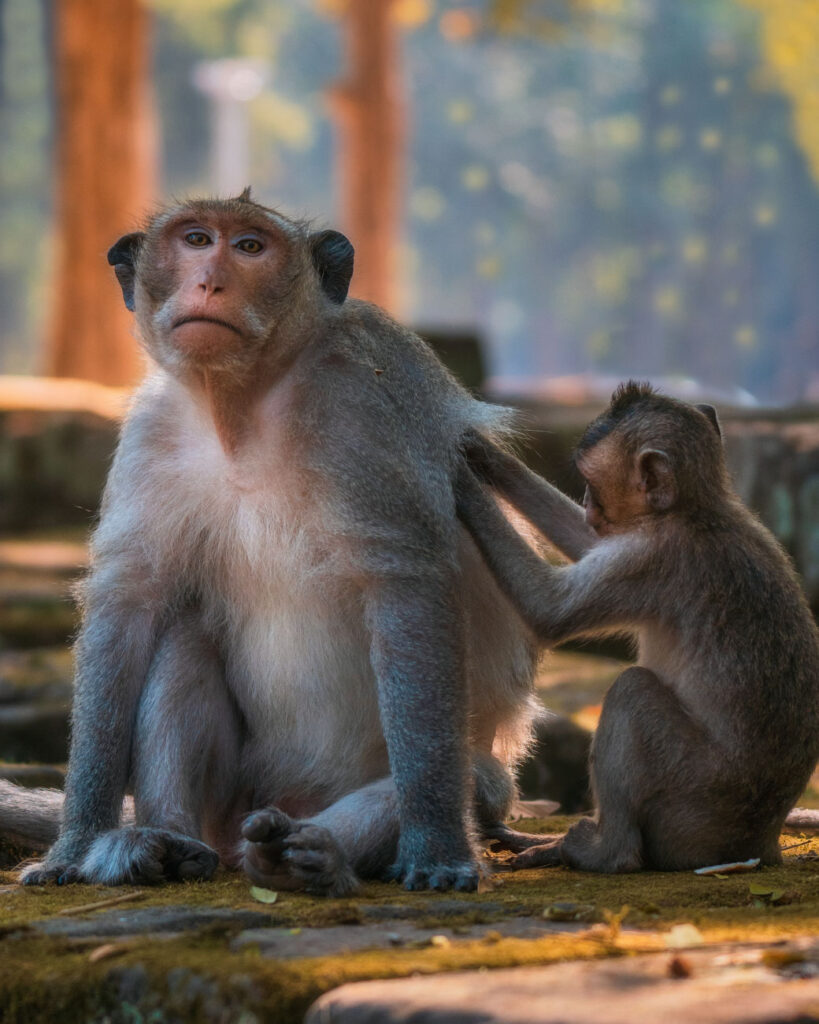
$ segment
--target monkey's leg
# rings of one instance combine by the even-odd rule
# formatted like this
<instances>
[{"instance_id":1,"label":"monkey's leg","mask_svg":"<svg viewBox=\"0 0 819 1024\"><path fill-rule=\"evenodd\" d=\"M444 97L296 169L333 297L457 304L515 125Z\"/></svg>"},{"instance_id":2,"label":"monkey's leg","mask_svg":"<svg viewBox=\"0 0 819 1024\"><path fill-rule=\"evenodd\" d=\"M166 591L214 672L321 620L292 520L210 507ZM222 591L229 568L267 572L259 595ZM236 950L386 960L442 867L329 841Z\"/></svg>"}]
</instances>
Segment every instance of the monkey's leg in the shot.
<instances>
[{"instance_id":1,"label":"monkey's leg","mask_svg":"<svg viewBox=\"0 0 819 1024\"><path fill-rule=\"evenodd\" d=\"M393 779L388 777L354 791L311 818L298 822L276 807L258 811L245 820L242 832L245 839L242 852L244 870L255 883L272 888L302 888L321 895L344 895L356 887L358 878L383 878L395 858L400 830L398 797ZM492 827L499 827L514 799L515 787L509 771L491 755L476 753L473 757L476 816L484 833Z\"/></svg>"},{"instance_id":2,"label":"monkey's leg","mask_svg":"<svg viewBox=\"0 0 819 1024\"><path fill-rule=\"evenodd\" d=\"M598 810L597 819L583 819L569 830L559 849L564 863L576 869L611 873L636 871L646 866L668 867L647 851L646 836L664 833L670 824L688 815L691 807L701 803L702 789L719 781L712 746L701 727L689 716L674 692L649 670L635 666L618 677L605 699L591 754L592 779ZM678 852L694 866L704 862L694 848ZM697 829L692 829L687 836L687 845L697 844Z\"/></svg>"},{"instance_id":3,"label":"monkey's leg","mask_svg":"<svg viewBox=\"0 0 819 1024\"><path fill-rule=\"evenodd\" d=\"M344 896L358 886L358 877L369 878L381 876L394 859L399 837L398 799L393 779L388 777L350 793L313 817L298 822L276 807L256 811L247 818L242 828L244 839L242 853L244 870L255 883L269 888L304 889L318 895Z\"/></svg>"},{"instance_id":4,"label":"monkey's leg","mask_svg":"<svg viewBox=\"0 0 819 1024\"><path fill-rule=\"evenodd\" d=\"M235 796L240 737L236 711L229 697L217 652L200 630L193 615L185 615L168 629L159 645L138 709L132 767L136 826L107 832L94 842L80 869L85 880L108 884L211 877L218 864L218 854L199 839L208 818L218 820L230 817L230 802Z\"/></svg>"}]
</instances>

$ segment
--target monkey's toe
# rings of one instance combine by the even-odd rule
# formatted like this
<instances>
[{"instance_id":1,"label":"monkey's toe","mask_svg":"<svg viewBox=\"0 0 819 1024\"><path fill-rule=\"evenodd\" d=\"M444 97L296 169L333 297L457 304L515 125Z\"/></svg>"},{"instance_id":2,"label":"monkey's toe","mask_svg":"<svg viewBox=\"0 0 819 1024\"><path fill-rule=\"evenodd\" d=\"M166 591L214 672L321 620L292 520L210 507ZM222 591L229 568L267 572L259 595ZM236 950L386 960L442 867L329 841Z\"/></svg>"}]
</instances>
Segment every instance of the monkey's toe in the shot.
<instances>
[{"instance_id":1,"label":"monkey's toe","mask_svg":"<svg viewBox=\"0 0 819 1024\"><path fill-rule=\"evenodd\" d=\"M299 824L278 808L270 807L253 812L244 821L241 828L241 833L243 837L253 843L264 844L282 841L289 835L300 828Z\"/></svg>"},{"instance_id":2,"label":"monkey's toe","mask_svg":"<svg viewBox=\"0 0 819 1024\"><path fill-rule=\"evenodd\" d=\"M320 895L345 896L358 888L358 881L343 852L329 830L315 825L306 825L286 839L283 857L292 873L304 881L307 891Z\"/></svg>"},{"instance_id":3,"label":"monkey's toe","mask_svg":"<svg viewBox=\"0 0 819 1024\"><path fill-rule=\"evenodd\" d=\"M473 863L466 862L452 865L435 865L428 868L420 867L413 867L401 874L397 874L397 868L390 869L394 877L402 877L404 886L409 891L433 890L442 891L453 889L457 891L475 891L478 887L480 876L479 868Z\"/></svg>"},{"instance_id":4,"label":"monkey's toe","mask_svg":"<svg viewBox=\"0 0 819 1024\"><path fill-rule=\"evenodd\" d=\"M73 866L60 864L48 865L46 861L39 861L24 868L21 872L19 878L20 883L25 886L42 886L52 882L60 884L67 884L81 880L79 870Z\"/></svg>"},{"instance_id":5,"label":"monkey's toe","mask_svg":"<svg viewBox=\"0 0 819 1024\"><path fill-rule=\"evenodd\" d=\"M561 866L563 862L562 855L563 838L555 841L535 846L519 854L511 860L510 865L515 870L539 867L552 867Z\"/></svg>"}]
</instances>

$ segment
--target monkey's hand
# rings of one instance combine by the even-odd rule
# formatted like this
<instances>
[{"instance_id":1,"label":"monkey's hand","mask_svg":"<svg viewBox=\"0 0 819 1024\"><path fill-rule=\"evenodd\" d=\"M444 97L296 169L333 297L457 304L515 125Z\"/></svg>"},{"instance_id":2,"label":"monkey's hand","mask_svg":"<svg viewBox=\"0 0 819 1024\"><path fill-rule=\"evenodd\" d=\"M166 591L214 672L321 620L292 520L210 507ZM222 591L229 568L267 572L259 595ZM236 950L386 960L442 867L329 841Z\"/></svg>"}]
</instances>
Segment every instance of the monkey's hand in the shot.
<instances>
[{"instance_id":1,"label":"monkey's hand","mask_svg":"<svg viewBox=\"0 0 819 1024\"><path fill-rule=\"evenodd\" d=\"M461 435L460 446L462 452L472 471L484 482L492 484L499 471L499 450L483 435L475 429L469 429Z\"/></svg>"},{"instance_id":2,"label":"monkey's hand","mask_svg":"<svg viewBox=\"0 0 819 1024\"><path fill-rule=\"evenodd\" d=\"M428 853L427 845L420 836L414 837L405 830L401 835L397 859L387 873L388 880L402 880L406 889L413 891L429 889L440 890L474 891L478 888L481 872L474 854L467 848L460 857L448 856L441 851L437 855Z\"/></svg>"},{"instance_id":3,"label":"monkey's hand","mask_svg":"<svg viewBox=\"0 0 819 1024\"><path fill-rule=\"evenodd\" d=\"M25 885L42 884L55 879L59 885L74 882L110 885L133 884L153 884L164 881L179 881L191 879L210 879L219 864L218 854L205 844L195 839L165 829L141 827L127 827L103 833L94 839L85 853L70 859L65 855L72 850L68 835L60 838L41 864L26 869L20 879Z\"/></svg>"}]
</instances>

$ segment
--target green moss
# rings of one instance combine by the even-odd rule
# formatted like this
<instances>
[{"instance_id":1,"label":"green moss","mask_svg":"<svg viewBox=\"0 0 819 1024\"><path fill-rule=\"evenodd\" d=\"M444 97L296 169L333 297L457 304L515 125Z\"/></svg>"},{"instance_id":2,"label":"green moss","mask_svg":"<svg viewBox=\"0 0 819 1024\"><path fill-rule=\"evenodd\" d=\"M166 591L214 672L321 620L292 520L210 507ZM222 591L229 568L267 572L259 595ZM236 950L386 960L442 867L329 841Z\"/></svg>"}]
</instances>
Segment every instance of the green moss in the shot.
<instances>
[{"instance_id":1,"label":"green moss","mask_svg":"<svg viewBox=\"0 0 819 1024\"><path fill-rule=\"evenodd\" d=\"M223 1006L227 1020L238 1006L279 1022L300 1021L309 1003L321 993L348 981L463 969L549 963L556 960L621 955L626 952L664 948L663 933L676 923L694 923L707 942L772 940L819 932L819 836L787 854L781 867L721 878L696 876L690 873L607 876L576 873L565 869L535 870L495 875L487 891L476 894L411 894L394 884L368 883L353 899L325 900L285 892L270 907L252 900L246 879L222 872L211 883L190 883L138 890L80 886L0 890L3 954L0 960L0 1015L6 1024L36 1024L58 1020L70 1024L113 1013L112 1022L128 1019L115 1009L121 1003L123 976L144 973L144 984L137 1000L140 1018L199 1020L201 1000ZM622 933L598 923L584 933L551 933L537 939L504 938L454 939L449 945L359 952L284 961L262 956L256 948L229 949L236 926L219 924L158 942L148 937L112 941L103 958L94 963L90 957L96 941L47 938L26 927L29 923L91 902L134 891L139 899L121 909L167 905L243 908L269 913L274 924L291 928L361 922L368 908L383 905L425 907L418 924L451 933L468 924L524 915L539 917L553 903L570 902L594 907L591 919L604 922L627 906ZM750 891L752 881L776 894L777 903ZM545 831L568 824L565 820L533 823ZM799 837L785 836L782 845L799 841ZM453 900L463 905L463 912L453 912ZM8 872L0 881L11 883Z\"/></svg>"}]
</instances>

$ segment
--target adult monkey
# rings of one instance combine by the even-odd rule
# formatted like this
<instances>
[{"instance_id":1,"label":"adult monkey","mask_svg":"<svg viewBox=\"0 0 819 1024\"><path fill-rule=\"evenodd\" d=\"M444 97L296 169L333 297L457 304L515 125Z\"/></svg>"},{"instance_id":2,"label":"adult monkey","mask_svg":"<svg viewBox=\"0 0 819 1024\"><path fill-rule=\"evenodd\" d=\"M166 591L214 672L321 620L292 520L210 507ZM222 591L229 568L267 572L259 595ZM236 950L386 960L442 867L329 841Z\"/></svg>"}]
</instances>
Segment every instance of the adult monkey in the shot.
<instances>
[{"instance_id":1,"label":"adult monkey","mask_svg":"<svg viewBox=\"0 0 819 1024\"><path fill-rule=\"evenodd\" d=\"M525 748L532 716L533 643L456 519L453 491L462 434L472 428L499 438L506 428L503 412L474 400L454 381L420 340L367 302L345 301L353 263L352 245L336 231L316 233L250 200L249 190L235 200L186 202L156 216L145 231L122 237L108 253L147 352L156 365L133 401L107 485L85 590L63 828L44 860L23 875L27 883L82 880L107 883L211 875L219 856L233 864L241 827L246 841L239 859L253 880L343 894L362 876L399 876L408 888L473 889L479 877L472 831L501 821L514 794L509 768ZM56 799L5 790L0 822L22 835L28 820L56 821ZM128 781L134 792L135 826L118 827Z\"/></svg>"},{"instance_id":2,"label":"adult monkey","mask_svg":"<svg viewBox=\"0 0 819 1024\"><path fill-rule=\"evenodd\" d=\"M522 542L465 466L458 477L458 509L499 581L544 644L591 632L631 629L639 631L641 665L624 671L606 695L592 750L592 776L598 813L577 823L564 838L520 852L515 866L557 865L607 872L685 869L755 857L770 865L781 861L778 838L787 814L804 788L819 756L819 634L791 564L771 534L746 510L730 485L716 412L709 406L692 407L632 382L617 389L607 410L586 429L575 457L586 483L585 518L600 536L597 543L587 544L570 530L571 515L562 516L553 540L578 562L565 568L547 565ZM551 538L556 500L552 488L510 457L474 435L464 443L474 468ZM531 847L531 838L500 829L499 836L511 848ZM575 505L576 523L584 513Z\"/></svg>"}]
</instances>

